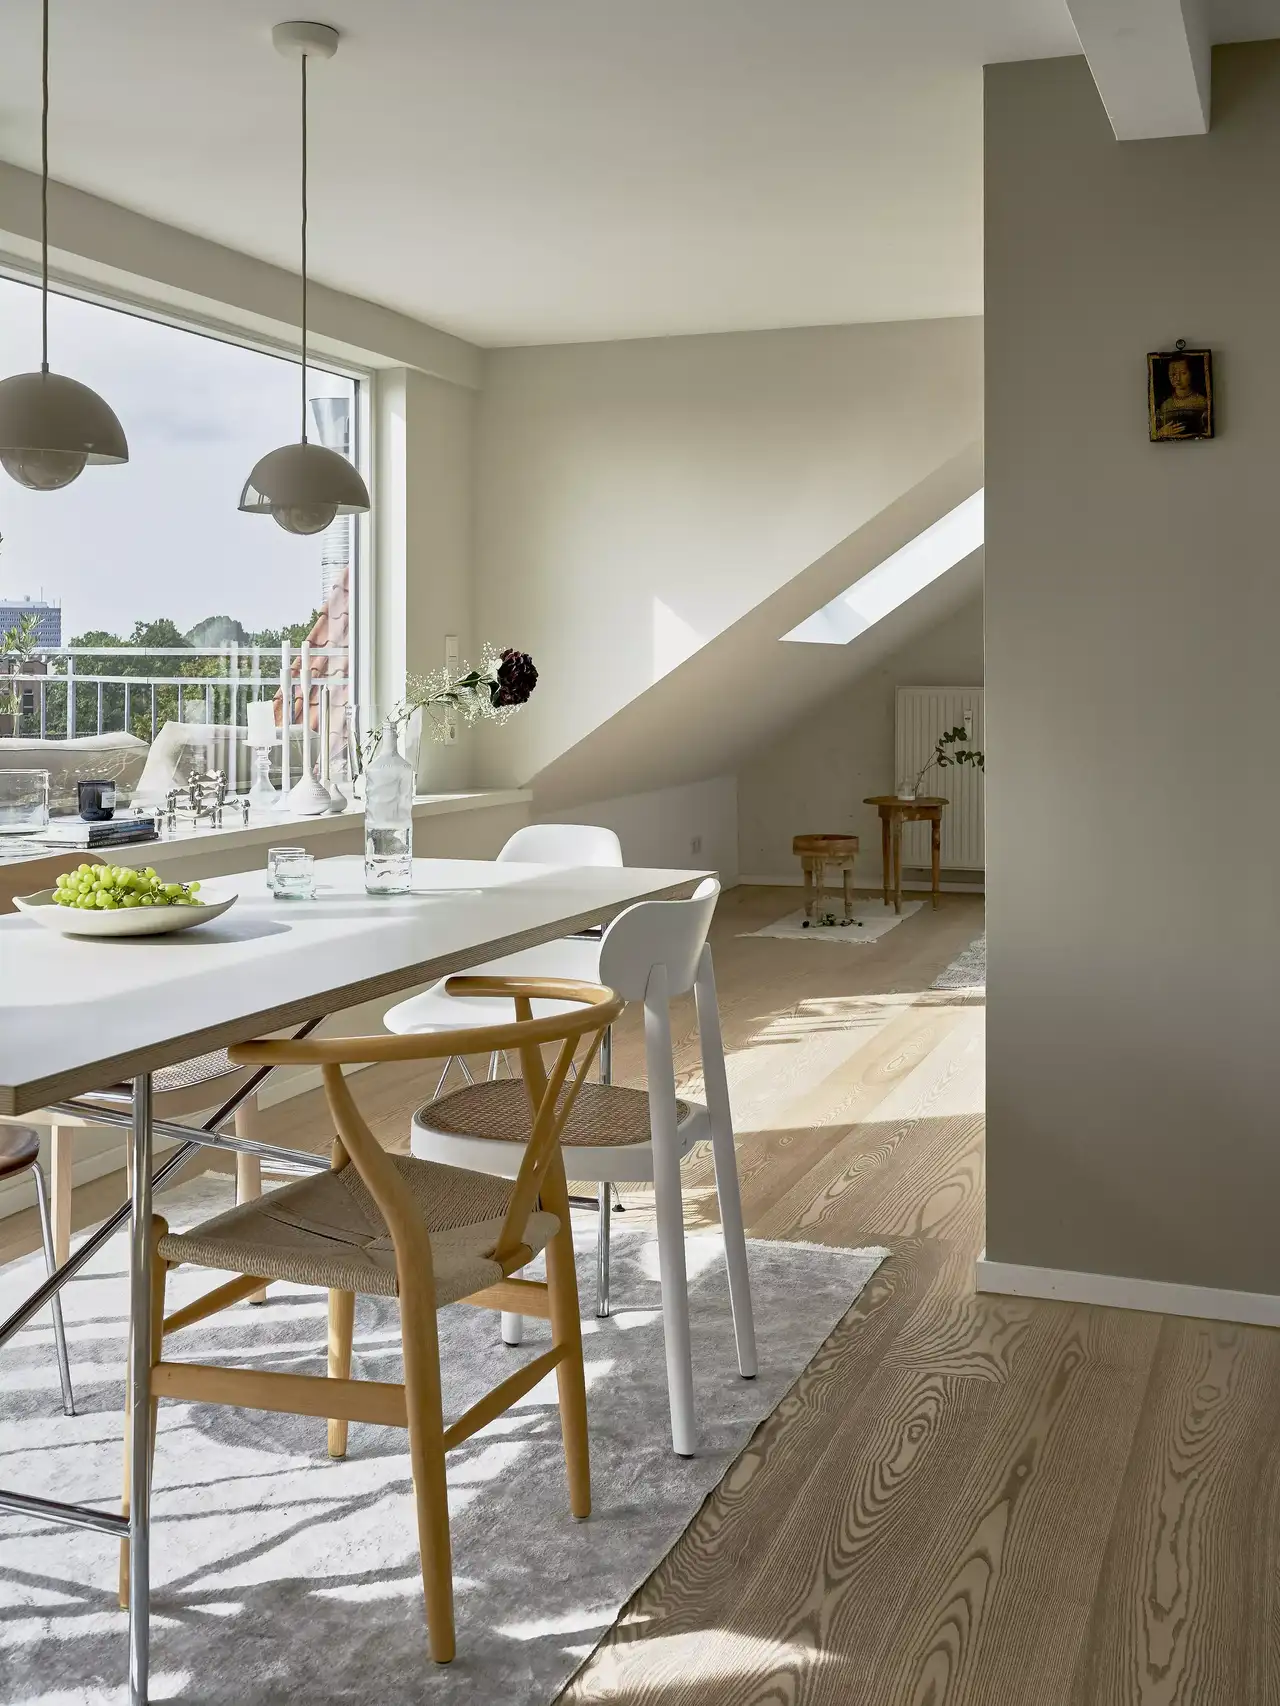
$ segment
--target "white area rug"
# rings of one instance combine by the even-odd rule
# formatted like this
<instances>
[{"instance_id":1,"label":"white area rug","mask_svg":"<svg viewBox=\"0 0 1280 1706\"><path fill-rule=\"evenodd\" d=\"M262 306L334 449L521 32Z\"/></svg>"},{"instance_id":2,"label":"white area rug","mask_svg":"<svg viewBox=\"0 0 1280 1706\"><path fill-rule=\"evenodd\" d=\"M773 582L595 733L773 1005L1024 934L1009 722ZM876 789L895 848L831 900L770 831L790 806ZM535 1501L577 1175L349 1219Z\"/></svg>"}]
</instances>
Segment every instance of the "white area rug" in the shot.
<instances>
[{"instance_id":1,"label":"white area rug","mask_svg":"<svg viewBox=\"0 0 1280 1706\"><path fill-rule=\"evenodd\" d=\"M553 1377L449 1457L459 1658L441 1669L427 1658L406 1434L353 1423L347 1461L327 1459L324 1422L174 1402L161 1403L153 1509L152 1698L210 1705L274 1702L540 1706L554 1698L852 1304L886 1253L749 1240L761 1375L751 1382L737 1376L720 1238L691 1235L688 1245L701 1454L683 1461L670 1448L655 1245L615 1219L613 1318L585 1321L594 1516L580 1524L568 1514ZM0 1479L16 1489L115 1508L119 1494L127 1284L125 1239L117 1237L63 1292L79 1415L61 1415L51 1329L43 1318L0 1353ZM104 1536L0 1514L0 1700L11 1706L118 1706L127 1675L126 1619L116 1606L116 1544ZM170 1356L324 1373L325 1294L274 1286L264 1307L239 1306L174 1337ZM545 1323L529 1322L525 1348L503 1348L490 1313L455 1305L440 1314L446 1415L457 1414L546 1339ZM401 1379L395 1304L361 1297L357 1300L355 1376ZM187 1225L229 1206L230 1182L206 1175L157 1199L171 1225ZM42 1271L35 1257L0 1271L0 1315L31 1288ZM578 1279L588 1312L593 1294L594 1216L581 1217ZM210 1275L184 1268L170 1279L170 1307L208 1289Z\"/></svg>"},{"instance_id":2,"label":"white area rug","mask_svg":"<svg viewBox=\"0 0 1280 1706\"><path fill-rule=\"evenodd\" d=\"M852 922L843 925L843 903L838 900L825 916L835 915L836 923L832 925L820 923L816 917L806 929L804 909L800 909L756 931L739 933L745 936L825 941L856 945L874 942L921 909L922 901L904 899L900 915L880 900L855 903Z\"/></svg>"},{"instance_id":3,"label":"white area rug","mask_svg":"<svg viewBox=\"0 0 1280 1706\"><path fill-rule=\"evenodd\" d=\"M932 987L936 989L949 989L986 988L986 937L985 933L969 944L962 954L946 968L935 980Z\"/></svg>"}]
</instances>

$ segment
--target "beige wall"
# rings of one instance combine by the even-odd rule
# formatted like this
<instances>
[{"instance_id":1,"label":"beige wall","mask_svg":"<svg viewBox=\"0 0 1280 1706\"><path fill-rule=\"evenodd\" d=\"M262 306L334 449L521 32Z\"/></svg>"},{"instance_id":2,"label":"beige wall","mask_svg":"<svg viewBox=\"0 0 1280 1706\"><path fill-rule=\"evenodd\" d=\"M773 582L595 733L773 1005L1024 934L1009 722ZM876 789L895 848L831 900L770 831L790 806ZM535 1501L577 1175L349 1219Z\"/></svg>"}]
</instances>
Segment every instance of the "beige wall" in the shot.
<instances>
[{"instance_id":1,"label":"beige wall","mask_svg":"<svg viewBox=\"0 0 1280 1706\"><path fill-rule=\"evenodd\" d=\"M996 1261L1280 1294L1278 1109L1274 1065L1280 974L1276 863L1280 805L1273 779L1280 577L1276 566L1280 294L1280 47L1273 44L1215 51L1213 131L1206 137L1116 144L1083 59L996 66L987 71L987 862L990 943L988 1257ZM1220 437L1206 444L1149 444L1144 354L1181 338L1216 349Z\"/></svg>"},{"instance_id":2,"label":"beige wall","mask_svg":"<svg viewBox=\"0 0 1280 1706\"><path fill-rule=\"evenodd\" d=\"M588 802L565 809L541 809L534 799L535 820L603 825L614 830L621 842L624 861L627 865L677 869L715 870L725 888L738 882L738 842L737 783L730 774L684 785Z\"/></svg>"},{"instance_id":3,"label":"beige wall","mask_svg":"<svg viewBox=\"0 0 1280 1706\"><path fill-rule=\"evenodd\" d=\"M368 591L377 634L376 701L382 713L404 695L407 676L427 674L444 666L446 635L458 636L461 659L478 662L473 630L472 529L474 394L467 387L402 367L375 375L375 412L380 450L377 467L374 580ZM419 788L428 791L450 791L468 786L473 766L473 735L461 721L456 744L434 743L424 731L418 766Z\"/></svg>"},{"instance_id":4,"label":"beige wall","mask_svg":"<svg viewBox=\"0 0 1280 1706\"><path fill-rule=\"evenodd\" d=\"M798 866L790 848L794 833L855 833L860 837L857 886L875 886L881 879L880 831L877 810L861 803L869 795L894 791L895 713L896 690L901 684L979 686L983 680L983 615L981 594L882 658L878 658L856 680L776 736L738 774L739 864L746 880L798 881Z\"/></svg>"},{"instance_id":5,"label":"beige wall","mask_svg":"<svg viewBox=\"0 0 1280 1706\"><path fill-rule=\"evenodd\" d=\"M530 649L544 677L530 710L496 737L483 739L478 782L523 784L697 650L956 455L980 434L981 324L975 319L489 351L477 414L476 613L478 635Z\"/></svg>"}]
</instances>

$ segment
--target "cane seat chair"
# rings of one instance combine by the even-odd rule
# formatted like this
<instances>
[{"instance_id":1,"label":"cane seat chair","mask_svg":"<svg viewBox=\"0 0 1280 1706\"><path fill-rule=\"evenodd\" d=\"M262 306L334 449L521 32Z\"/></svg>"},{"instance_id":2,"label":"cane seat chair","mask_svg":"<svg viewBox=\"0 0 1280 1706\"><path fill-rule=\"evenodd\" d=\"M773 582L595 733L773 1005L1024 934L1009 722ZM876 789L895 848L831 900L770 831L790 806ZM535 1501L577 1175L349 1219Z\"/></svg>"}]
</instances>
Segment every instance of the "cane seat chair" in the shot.
<instances>
[{"instance_id":1,"label":"cane seat chair","mask_svg":"<svg viewBox=\"0 0 1280 1706\"><path fill-rule=\"evenodd\" d=\"M353 1420L408 1427L430 1650L437 1663L450 1662L455 1649L445 1453L509 1408L555 1369L571 1512L584 1519L591 1511L584 1371L571 1223L560 1140L588 1068L623 1001L600 986L558 979L451 978L449 995L514 1000L515 1022L444 1034L256 1041L231 1049L232 1062L244 1066L319 1065L337 1133L331 1168L234 1208L188 1231L172 1233L160 1217L153 1218L152 1451L158 1399L169 1397L328 1418L330 1456L345 1455L348 1423ZM519 1052L532 1135L519 1173L510 1181L383 1150L356 1106L342 1066L388 1061L439 1059L460 1048L471 1054L501 1049ZM329 1378L169 1361L162 1354L164 1337L243 1299L273 1279L325 1287L329 1293ZM549 1318L552 1347L507 1377L447 1428L443 1423L436 1310L455 1301ZM399 1297L404 1363L403 1385L350 1379L355 1294ZM166 1270L185 1262L236 1275L166 1320L163 1315ZM511 1278L542 1249L546 1254L546 1282ZM554 1002L570 1010L534 1018L534 1001ZM127 1547L121 1546L121 1600L127 1604ZM549 1073L541 1049L558 1044ZM568 1076L578 1050L580 1074Z\"/></svg>"},{"instance_id":2,"label":"cane seat chair","mask_svg":"<svg viewBox=\"0 0 1280 1706\"><path fill-rule=\"evenodd\" d=\"M0 1183L10 1181L29 1171L32 1176L47 1275L52 1275L56 1267L46 1186L40 1160L40 1143L38 1131L18 1124L0 1124ZM75 1413L60 1295L54 1291L50 1304L64 1411L68 1416Z\"/></svg>"}]
</instances>

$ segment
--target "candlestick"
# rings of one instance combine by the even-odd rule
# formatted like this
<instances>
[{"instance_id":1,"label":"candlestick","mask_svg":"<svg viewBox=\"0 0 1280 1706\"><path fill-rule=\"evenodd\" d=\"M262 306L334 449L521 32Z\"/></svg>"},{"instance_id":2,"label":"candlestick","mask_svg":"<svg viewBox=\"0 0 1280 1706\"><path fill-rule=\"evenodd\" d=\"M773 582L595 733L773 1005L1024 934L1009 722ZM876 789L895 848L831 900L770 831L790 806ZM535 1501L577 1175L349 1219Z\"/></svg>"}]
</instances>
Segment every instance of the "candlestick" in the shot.
<instances>
[{"instance_id":1,"label":"candlestick","mask_svg":"<svg viewBox=\"0 0 1280 1706\"><path fill-rule=\"evenodd\" d=\"M332 800L327 786L318 781L312 772L311 755L311 648L309 640L303 640L301 648L302 727L302 775L289 793L290 810L302 816L317 816L332 810Z\"/></svg>"}]
</instances>

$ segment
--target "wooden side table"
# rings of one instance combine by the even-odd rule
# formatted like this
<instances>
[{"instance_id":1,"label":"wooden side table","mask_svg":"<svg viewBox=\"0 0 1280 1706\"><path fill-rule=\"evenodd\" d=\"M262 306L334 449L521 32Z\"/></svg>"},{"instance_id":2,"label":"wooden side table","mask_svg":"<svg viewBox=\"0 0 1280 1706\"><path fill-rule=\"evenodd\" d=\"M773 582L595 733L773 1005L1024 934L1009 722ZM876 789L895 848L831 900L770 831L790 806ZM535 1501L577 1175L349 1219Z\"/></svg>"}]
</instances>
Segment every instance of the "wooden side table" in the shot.
<instances>
[{"instance_id":1,"label":"wooden side table","mask_svg":"<svg viewBox=\"0 0 1280 1706\"><path fill-rule=\"evenodd\" d=\"M815 877L818 912L821 918L825 900L825 868L829 865L842 872L844 918L849 921L852 917L852 891L855 860L859 847L857 835L812 834L793 836L793 853L800 857L804 879L804 907L806 919L812 919L815 897Z\"/></svg>"},{"instance_id":2,"label":"wooden side table","mask_svg":"<svg viewBox=\"0 0 1280 1706\"><path fill-rule=\"evenodd\" d=\"M883 868L883 895L886 906L892 901L896 913L901 913L901 829L904 822L929 821L931 828L932 906L938 908L940 892L940 834L942 810L950 803L942 797L919 796L912 800L904 800L894 796L873 796L865 798L864 803L877 806L881 823Z\"/></svg>"}]
</instances>

